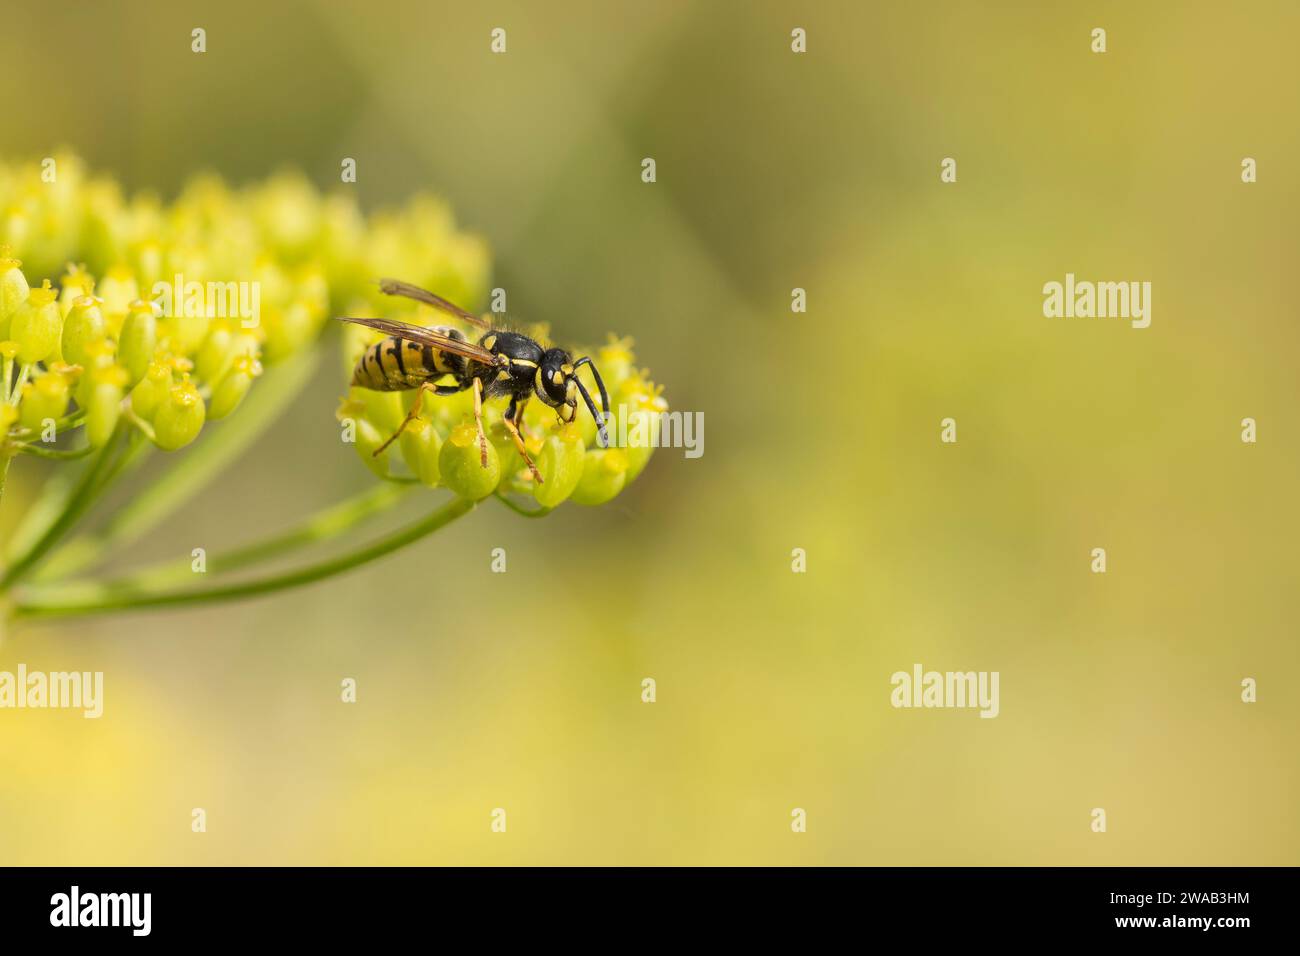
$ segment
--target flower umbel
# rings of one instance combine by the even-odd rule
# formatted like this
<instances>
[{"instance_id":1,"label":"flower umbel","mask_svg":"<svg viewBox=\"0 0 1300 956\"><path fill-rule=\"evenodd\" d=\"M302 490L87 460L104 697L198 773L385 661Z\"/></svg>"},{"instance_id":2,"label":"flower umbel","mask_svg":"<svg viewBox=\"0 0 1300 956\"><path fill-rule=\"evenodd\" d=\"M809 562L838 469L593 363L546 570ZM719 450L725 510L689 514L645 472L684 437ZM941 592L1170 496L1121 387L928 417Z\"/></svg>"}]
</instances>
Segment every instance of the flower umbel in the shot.
<instances>
[{"instance_id":1,"label":"flower umbel","mask_svg":"<svg viewBox=\"0 0 1300 956\"><path fill-rule=\"evenodd\" d=\"M364 464L381 479L418 481L430 487L442 486L474 502L493 494L518 511L524 510L509 496L531 496L539 507L525 512L532 516L543 515L568 500L585 505L604 504L622 492L643 470L658 440L660 413L668 410L661 391L635 363L631 339L612 337L593 357L612 401L606 435L631 436L626 448L602 447L597 418L584 409L570 422L541 401L528 401L520 427L523 443L542 480L537 481L509 431L505 416L510 396L485 400L482 411L483 429L489 441L486 457L479 447L472 394L468 388L453 394L421 399L420 416L403 425L415 391L377 391L353 384L336 415L355 430L355 449ZM344 327L343 366L348 376L369 348L384 339L384 333L351 324ZM399 308L388 316L410 325L425 325L438 318L432 313ZM589 366L583 366L576 373L587 393L598 396L601 390ZM440 447L437 469L421 463L420 445ZM545 327L534 327L528 332L542 343L549 341ZM450 388L458 383L450 374L429 383ZM400 433L400 443L384 444L393 433Z\"/></svg>"},{"instance_id":2,"label":"flower umbel","mask_svg":"<svg viewBox=\"0 0 1300 956\"><path fill-rule=\"evenodd\" d=\"M376 559L436 531L491 495L529 517L545 514L566 500L594 506L616 497L643 469L652 447L597 448L596 423L584 414L567 425L540 402L529 403L520 431L544 481L535 482L505 425L499 400L483 405L486 452L480 445L470 394L428 399L397 440L385 445L406 416L412 395L352 390L336 414L352 428L357 454L384 484L327 508L280 534L208 560L210 584L194 585L183 564L161 564L109 579L78 577L157 524L234 461L287 406L312 373L328 315L359 311L428 324L433 314L416 314L378 292L373 277L398 273L455 301L476 302L487 284L488 254L483 241L457 231L444 203L421 195L399 210L364 216L347 195L322 196L302 177L289 172L238 191L213 175L197 177L168 205L147 194L128 197L112 179L89 176L78 159L62 155L57 184L42 181L38 165L0 167L0 312L0 504L10 465L21 458L63 459L53 469L81 469L73 480L48 480L4 544L0 572L0 617L46 617L229 600L309 583ZM339 555L266 577L247 572L265 560L335 539L391 507L418 486L450 489L454 499L406 529ZM613 339L593 356L604 375L615 416L653 419L664 406L658 390L635 365L630 340ZM177 455L171 467L94 530L75 532L105 490L154 449ZM341 335L347 367L375 337L351 325ZM581 367L578 378L595 395L590 369Z\"/></svg>"}]
</instances>

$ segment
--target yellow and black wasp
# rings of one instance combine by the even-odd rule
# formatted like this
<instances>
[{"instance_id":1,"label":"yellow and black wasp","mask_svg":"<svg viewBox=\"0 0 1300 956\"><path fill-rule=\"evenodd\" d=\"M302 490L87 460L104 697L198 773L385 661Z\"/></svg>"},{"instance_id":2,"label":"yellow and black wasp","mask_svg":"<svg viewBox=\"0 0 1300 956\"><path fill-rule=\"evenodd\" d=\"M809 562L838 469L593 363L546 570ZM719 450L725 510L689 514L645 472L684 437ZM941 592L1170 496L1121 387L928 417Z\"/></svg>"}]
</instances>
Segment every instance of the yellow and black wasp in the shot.
<instances>
[{"instance_id":1,"label":"yellow and black wasp","mask_svg":"<svg viewBox=\"0 0 1300 956\"><path fill-rule=\"evenodd\" d=\"M601 448L609 446L606 425L609 414L609 398L600 375L589 356L574 361L567 351L557 348L544 349L537 341L519 332L493 328L490 323L431 292L397 279L380 279L380 288L385 294L403 296L429 305L485 331L476 344L467 340L462 332L450 326L425 327L386 319L343 317L339 320L384 332L387 337L367 349L356 364L351 385L379 391L419 390L408 413L394 433L373 454L381 454L420 413L425 392L446 396L472 388L482 467L487 467L487 441L482 425L482 401L495 397L510 396L503 422L537 483L544 481L528 453L520 433L524 410L533 393L556 412L560 422L573 422L580 395L597 424ZM590 367L601 396L603 415L576 373L583 364ZM436 384L448 375L452 383Z\"/></svg>"}]
</instances>

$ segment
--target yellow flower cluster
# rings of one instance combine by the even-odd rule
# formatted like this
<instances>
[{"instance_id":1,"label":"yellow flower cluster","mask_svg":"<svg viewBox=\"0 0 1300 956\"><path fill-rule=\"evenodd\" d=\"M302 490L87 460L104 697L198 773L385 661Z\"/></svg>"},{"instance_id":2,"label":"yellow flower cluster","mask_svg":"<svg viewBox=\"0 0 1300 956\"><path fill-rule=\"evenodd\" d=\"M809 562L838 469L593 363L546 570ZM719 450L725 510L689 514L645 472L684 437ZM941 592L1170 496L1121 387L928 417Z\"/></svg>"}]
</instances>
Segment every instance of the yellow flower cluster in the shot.
<instances>
[{"instance_id":1,"label":"yellow flower cluster","mask_svg":"<svg viewBox=\"0 0 1300 956\"><path fill-rule=\"evenodd\" d=\"M339 420L354 430L355 448L362 461L381 478L401 477L394 459L400 459L409 475L429 487L444 486L463 498L478 500L497 492L530 495L546 511L568 500L587 505L603 504L621 493L643 470L659 441L660 415L669 407L645 370L636 368L631 340L613 338L592 354L610 396L609 448L599 447L596 422L582 408L572 424L558 422L555 410L535 400L526 405L523 428L524 443L544 480L536 484L503 423L507 398L486 402L483 407L484 430L489 440L487 467L482 465L470 391L423 400L420 417L405 426L398 440L376 456L375 452L399 428L414 399L414 392L380 392L353 386L337 412ZM345 327L342 362L348 375L365 349L383 336L354 324ZM440 320L432 312L404 312L393 316L418 325ZM577 372L591 395L600 394L588 366ZM524 330L548 348L551 344L544 325Z\"/></svg>"},{"instance_id":2,"label":"yellow flower cluster","mask_svg":"<svg viewBox=\"0 0 1300 956\"><path fill-rule=\"evenodd\" d=\"M102 446L118 427L137 427L163 449L177 449L194 440L206 422L232 413L263 370L310 346L330 315L377 299L374 277L397 273L470 302L481 297L490 261L483 241L457 232L447 206L430 197L418 197L399 210L365 217L347 192L324 196L299 174L283 174L239 190L212 175L198 176L169 204L146 192L128 197L112 178L91 176L75 155L56 155L37 163L0 167L0 459L26 449L36 453L57 434L84 424L88 446Z\"/></svg>"}]
</instances>

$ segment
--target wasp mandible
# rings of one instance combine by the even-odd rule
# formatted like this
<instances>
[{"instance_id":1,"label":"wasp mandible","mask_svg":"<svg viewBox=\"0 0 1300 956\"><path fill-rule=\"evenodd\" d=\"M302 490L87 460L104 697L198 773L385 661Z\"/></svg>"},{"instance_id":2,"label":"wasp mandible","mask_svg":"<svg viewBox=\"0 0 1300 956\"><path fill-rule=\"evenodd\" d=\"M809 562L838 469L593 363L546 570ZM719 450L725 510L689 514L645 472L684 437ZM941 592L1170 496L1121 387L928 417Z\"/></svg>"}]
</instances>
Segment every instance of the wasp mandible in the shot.
<instances>
[{"instance_id":1,"label":"wasp mandible","mask_svg":"<svg viewBox=\"0 0 1300 956\"><path fill-rule=\"evenodd\" d=\"M354 368L351 385L379 391L419 390L409 411L395 432L373 454L380 455L420 413L425 392L446 396L473 388L475 418L482 467L487 468L487 439L482 426L483 399L510 396L503 422L536 482L544 481L527 451L520 432L525 407L534 393L548 407L555 408L560 422L574 421L580 395L597 424L600 447L608 447L609 399L602 379L590 356L573 361L569 352L559 348L544 349L537 341L519 332L494 328L489 322L426 290L398 280L385 278L378 281L382 293L406 297L426 304L485 331L476 344L467 340L462 332L450 326L425 327L386 319L340 317L340 321L361 325L385 333L387 337L366 349ZM590 367L601 398L603 415L576 373L583 364ZM436 384L443 376L450 376L454 383Z\"/></svg>"}]
</instances>

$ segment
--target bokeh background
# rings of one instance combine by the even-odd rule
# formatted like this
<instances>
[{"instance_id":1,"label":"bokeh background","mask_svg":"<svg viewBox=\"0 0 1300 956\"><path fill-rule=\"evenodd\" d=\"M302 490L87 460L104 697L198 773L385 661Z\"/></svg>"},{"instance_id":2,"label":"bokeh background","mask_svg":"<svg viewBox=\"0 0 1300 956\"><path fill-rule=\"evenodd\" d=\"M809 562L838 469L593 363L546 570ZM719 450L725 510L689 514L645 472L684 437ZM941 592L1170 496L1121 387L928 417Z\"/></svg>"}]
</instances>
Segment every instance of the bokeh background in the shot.
<instances>
[{"instance_id":1,"label":"bokeh background","mask_svg":"<svg viewBox=\"0 0 1300 956\"><path fill-rule=\"evenodd\" d=\"M0 150L11 161L72 147L93 167L168 197L204 168L241 183L292 167L329 188L345 155L358 159L357 195L368 209L433 189L493 248L493 284L508 288L511 313L582 342L628 333L675 408L705 412L705 456L660 450L636 485L607 508L567 507L536 523L492 505L399 556L311 588L239 605L25 626L0 643L0 669L104 670L106 714L0 711L0 864L1298 864L1297 668L1297 252L1300 74L1293 48L1300 12L1293 3L1053 4L284 2L55 4L10 0L0 41L6 81ZM240 544L373 480L337 438L338 378L324 374L241 464L115 565ZM1002 715L891 709L889 675L918 662L938 670L1000 670ZM1153 324L1043 318L1041 286L1070 270L1082 278L1153 281ZM11 513L45 473L19 461L4 508ZM489 30L507 28L508 54L489 54ZM1089 573L1091 548L1108 548L1109 573ZM428 491L407 504L408 519L446 495ZM358 704L339 703L341 678L358 679ZM1108 29L1109 53L1089 52L1092 27ZM939 183L942 157L958 159L958 183ZM1259 183L1240 183L1242 157L1258 159ZM959 443L940 444L939 421L957 419ZM508 548L509 573L489 572L494 546ZM1259 420L1259 444L1239 440L1244 416ZM808 289L808 314L791 314L793 287ZM508 833L490 833L492 808L508 809ZM190 832L191 807L207 809L208 833ZM1242 678L1259 681L1259 703L1240 702ZM193 27L208 30L208 53L189 52ZM1108 833L1090 832L1091 808L1107 809ZM808 30L808 54L790 52L794 26ZM791 808L807 809L808 833L791 833ZM658 681L658 702L640 702L642 678ZM790 572L794 547L807 549L808 573ZM644 156L657 159L658 182L640 181Z\"/></svg>"}]
</instances>

